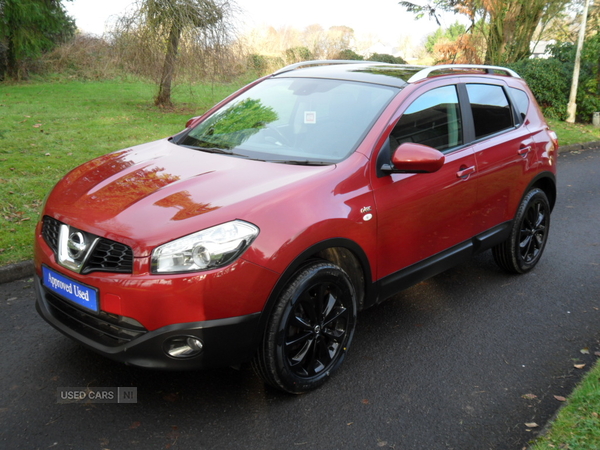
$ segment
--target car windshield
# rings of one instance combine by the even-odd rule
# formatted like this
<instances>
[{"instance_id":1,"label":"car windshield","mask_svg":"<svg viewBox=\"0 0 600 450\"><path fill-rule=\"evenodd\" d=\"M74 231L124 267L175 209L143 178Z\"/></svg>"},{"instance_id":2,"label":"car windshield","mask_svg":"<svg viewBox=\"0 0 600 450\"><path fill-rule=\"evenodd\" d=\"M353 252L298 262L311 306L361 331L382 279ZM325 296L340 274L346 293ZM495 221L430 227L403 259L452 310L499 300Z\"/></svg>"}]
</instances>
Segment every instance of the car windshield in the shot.
<instances>
[{"instance_id":1,"label":"car windshield","mask_svg":"<svg viewBox=\"0 0 600 450\"><path fill-rule=\"evenodd\" d=\"M267 161L298 164L331 164L341 161L351 154L362 140L383 109L398 92L398 88L371 84L325 79L291 78L265 80L229 102L180 138L177 144L210 152L229 154L235 156Z\"/></svg>"}]
</instances>

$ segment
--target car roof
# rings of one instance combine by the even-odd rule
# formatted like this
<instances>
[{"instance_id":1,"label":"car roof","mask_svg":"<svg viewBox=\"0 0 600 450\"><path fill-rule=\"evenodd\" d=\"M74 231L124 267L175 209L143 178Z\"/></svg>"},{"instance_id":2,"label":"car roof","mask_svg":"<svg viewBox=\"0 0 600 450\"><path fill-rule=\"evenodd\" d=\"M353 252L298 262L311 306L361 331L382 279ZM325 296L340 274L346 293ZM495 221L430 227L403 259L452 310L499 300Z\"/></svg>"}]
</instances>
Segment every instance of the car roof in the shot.
<instances>
[{"instance_id":1,"label":"car roof","mask_svg":"<svg viewBox=\"0 0 600 450\"><path fill-rule=\"evenodd\" d=\"M448 65L426 66L391 64L377 62L333 60L306 61L285 67L272 75L278 78L318 78L365 82L385 85L402 88L409 84L426 79L431 76L455 75L460 74L499 75L520 78L518 74L509 69L497 66L475 65Z\"/></svg>"},{"instance_id":2,"label":"car roof","mask_svg":"<svg viewBox=\"0 0 600 450\"><path fill-rule=\"evenodd\" d=\"M366 63L357 62L353 63L348 63L324 65L306 65L300 66L294 65L286 67L272 75L278 78L288 77L299 78L316 78L333 79L371 83L386 85L401 88L407 85L407 80L421 69L422 67L414 69L414 66L406 66L381 63Z\"/></svg>"}]
</instances>

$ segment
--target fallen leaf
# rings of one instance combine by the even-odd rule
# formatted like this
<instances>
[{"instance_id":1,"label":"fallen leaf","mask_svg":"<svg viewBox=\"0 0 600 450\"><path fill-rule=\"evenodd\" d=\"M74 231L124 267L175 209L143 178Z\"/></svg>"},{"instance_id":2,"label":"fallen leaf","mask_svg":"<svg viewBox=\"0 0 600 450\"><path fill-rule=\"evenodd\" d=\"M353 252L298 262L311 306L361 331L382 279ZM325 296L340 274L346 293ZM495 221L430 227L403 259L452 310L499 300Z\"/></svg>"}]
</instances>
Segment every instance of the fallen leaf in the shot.
<instances>
[{"instance_id":1,"label":"fallen leaf","mask_svg":"<svg viewBox=\"0 0 600 450\"><path fill-rule=\"evenodd\" d=\"M529 428L535 428L540 426L537 423L533 422L528 422L530 423L525 423L525 425Z\"/></svg>"},{"instance_id":2,"label":"fallen leaf","mask_svg":"<svg viewBox=\"0 0 600 450\"><path fill-rule=\"evenodd\" d=\"M565 402L567 400L566 398L562 396L554 395L554 398L559 401L561 402Z\"/></svg>"},{"instance_id":3,"label":"fallen leaf","mask_svg":"<svg viewBox=\"0 0 600 450\"><path fill-rule=\"evenodd\" d=\"M584 348L580 350L580 353L583 354L589 354L589 350L588 348Z\"/></svg>"},{"instance_id":4,"label":"fallen leaf","mask_svg":"<svg viewBox=\"0 0 600 450\"><path fill-rule=\"evenodd\" d=\"M42 126L42 124L40 123L38 123L32 126L35 128L38 128Z\"/></svg>"},{"instance_id":5,"label":"fallen leaf","mask_svg":"<svg viewBox=\"0 0 600 450\"><path fill-rule=\"evenodd\" d=\"M363 399L362 402L364 404L369 404L369 400L367 399Z\"/></svg>"},{"instance_id":6,"label":"fallen leaf","mask_svg":"<svg viewBox=\"0 0 600 450\"><path fill-rule=\"evenodd\" d=\"M129 427L129 429L134 429L138 428L141 424L141 422L137 421L133 422Z\"/></svg>"},{"instance_id":7,"label":"fallen leaf","mask_svg":"<svg viewBox=\"0 0 600 450\"><path fill-rule=\"evenodd\" d=\"M174 402L178 400L179 398L179 394L177 393L170 393L165 395L164 394L163 398L165 401Z\"/></svg>"},{"instance_id":8,"label":"fallen leaf","mask_svg":"<svg viewBox=\"0 0 600 450\"><path fill-rule=\"evenodd\" d=\"M574 367L578 369L582 369L587 365L585 364L574 364Z\"/></svg>"},{"instance_id":9,"label":"fallen leaf","mask_svg":"<svg viewBox=\"0 0 600 450\"><path fill-rule=\"evenodd\" d=\"M597 351L593 354L596 356L600 357L600 351Z\"/></svg>"},{"instance_id":10,"label":"fallen leaf","mask_svg":"<svg viewBox=\"0 0 600 450\"><path fill-rule=\"evenodd\" d=\"M522 398L529 399L533 399L538 397L534 394L528 393L530 394L526 394L522 395Z\"/></svg>"}]
</instances>

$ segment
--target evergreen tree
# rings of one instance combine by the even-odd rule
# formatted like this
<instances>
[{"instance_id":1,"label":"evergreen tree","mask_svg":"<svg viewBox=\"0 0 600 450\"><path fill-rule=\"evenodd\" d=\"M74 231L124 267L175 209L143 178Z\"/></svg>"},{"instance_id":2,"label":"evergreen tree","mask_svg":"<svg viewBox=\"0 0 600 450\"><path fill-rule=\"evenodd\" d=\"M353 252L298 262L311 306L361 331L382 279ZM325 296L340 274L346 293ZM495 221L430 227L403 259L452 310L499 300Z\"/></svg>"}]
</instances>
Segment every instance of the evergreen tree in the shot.
<instances>
[{"instance_id":1,"label":"evergreen tree","mask_svg":"<svg viewBox=\"0 0 600 450\"><path fill-rule=\"evenodd\" d=\"M0 0L0 81L7 76L17 80L27 78L29 65L34 62L45 52L50 50L56 45L69 39L74 35L76 28L74 20L68 16L60 0Z\"/></svg>"}]
</instances>

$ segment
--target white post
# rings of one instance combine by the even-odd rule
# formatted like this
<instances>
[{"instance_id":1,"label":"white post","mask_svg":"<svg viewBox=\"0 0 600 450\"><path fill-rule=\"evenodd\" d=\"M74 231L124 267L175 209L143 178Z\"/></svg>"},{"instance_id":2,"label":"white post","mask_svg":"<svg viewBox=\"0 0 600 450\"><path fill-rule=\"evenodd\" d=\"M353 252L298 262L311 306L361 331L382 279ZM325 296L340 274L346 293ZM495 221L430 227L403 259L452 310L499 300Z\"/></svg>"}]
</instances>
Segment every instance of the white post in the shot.
<instances>
[{"instance_id":1,"label":"white post","mask_svg":"<svg viewBox=\"0 0 600 450\"><path fill-rule=\"evenodd\" d=\"M567 109L567 116L566 122L571 123L575 123L577 105L576 104L576 99L581 60L581 52L584 42L589 4L590 0L585 0L585 4L582 19L581 27L578 39L574 69L569 101Z\"/></svg>"}]
</instances>

